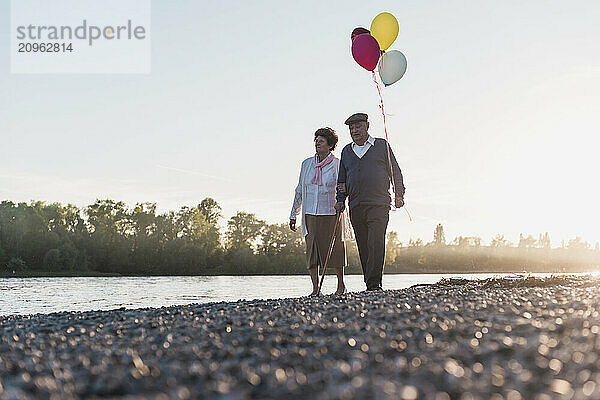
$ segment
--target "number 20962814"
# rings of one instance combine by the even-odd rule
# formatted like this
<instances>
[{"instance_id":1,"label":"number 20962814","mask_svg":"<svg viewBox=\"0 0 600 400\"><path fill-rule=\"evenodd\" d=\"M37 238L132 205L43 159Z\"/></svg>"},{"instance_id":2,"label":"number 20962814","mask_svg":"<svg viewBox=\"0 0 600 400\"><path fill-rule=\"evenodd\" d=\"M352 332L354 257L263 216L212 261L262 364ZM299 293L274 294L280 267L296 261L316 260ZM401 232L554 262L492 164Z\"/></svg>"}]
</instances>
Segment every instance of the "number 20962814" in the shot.
<instances>
[{"instance_id":1,"label":"number 20962814","mask_svg":"<svg viewBox=\"0 0 600 400\"><path fill-rule=\"evenodd\" d=\"M73 52L72 43L18 43L18 52L49 52L47 53L56 52Z\"/></svg>"}]
</instances>

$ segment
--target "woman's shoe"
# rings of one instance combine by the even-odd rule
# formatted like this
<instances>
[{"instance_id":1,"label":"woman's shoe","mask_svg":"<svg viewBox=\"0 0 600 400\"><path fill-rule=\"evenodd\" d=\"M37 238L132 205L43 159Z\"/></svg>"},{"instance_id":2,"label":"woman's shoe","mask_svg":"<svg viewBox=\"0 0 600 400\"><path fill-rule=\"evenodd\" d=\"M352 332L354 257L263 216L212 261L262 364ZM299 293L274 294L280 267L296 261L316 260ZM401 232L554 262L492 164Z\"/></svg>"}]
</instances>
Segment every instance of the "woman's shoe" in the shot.
<instances>
[{"instance_id":1,"label":"woman's shoe","mask_svg":"<svg viewBox=\"0 0 600 400\"><path fill-rule=\"evenodd\" d=\"M347 287L344 285L342 292L337 292L339 291L334 292L334 295L342 295L347 293Z\"/></svg>"}]
</instances>

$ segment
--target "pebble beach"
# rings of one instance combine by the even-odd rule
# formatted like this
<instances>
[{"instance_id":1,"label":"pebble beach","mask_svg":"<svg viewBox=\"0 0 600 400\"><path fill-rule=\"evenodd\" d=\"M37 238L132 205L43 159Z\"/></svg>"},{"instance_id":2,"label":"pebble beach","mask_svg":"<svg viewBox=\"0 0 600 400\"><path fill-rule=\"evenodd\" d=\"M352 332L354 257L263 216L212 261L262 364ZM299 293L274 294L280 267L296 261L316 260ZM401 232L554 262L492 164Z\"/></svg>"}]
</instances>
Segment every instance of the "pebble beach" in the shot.
<instances>
[{"instance_id":1,"label":"pebble beach","mask_svg":"<svg viewBox=\"0 0 600 400\"><path fill-rule=\"evenodd\" d=\"M562 276L546 278L525 277L488 279L479 281L452 279L406 289L349 293L344 295L214 303L155 308L60 313L0 317L0 399L140 398L163 399L437 399L505 399L509 400L600 399L600 278Z\"/></svg>"}]
</instances>

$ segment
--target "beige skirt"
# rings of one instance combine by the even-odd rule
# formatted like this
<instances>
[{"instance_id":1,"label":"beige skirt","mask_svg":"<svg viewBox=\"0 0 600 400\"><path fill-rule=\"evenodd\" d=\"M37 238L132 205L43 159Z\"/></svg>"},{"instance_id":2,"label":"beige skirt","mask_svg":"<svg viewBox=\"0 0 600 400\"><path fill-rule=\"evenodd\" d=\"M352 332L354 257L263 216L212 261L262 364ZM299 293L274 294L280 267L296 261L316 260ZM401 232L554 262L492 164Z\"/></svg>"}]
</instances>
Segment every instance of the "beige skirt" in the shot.
<instances>
[{"instance_id":1,"label":"beige skirt","mask_svg":"<svg viewBox=\"0 0 600 400\"><path fill-rule=\"evenodd\" d=\"M318 266L323 267L326 260L327 255L336 223L336 215L320 215L318 216L306 214L305 219L306 226L308 233L305 237L306 245L306 257L308 270ZM345 245L342 239L341 228L341 224L338 224L336 237L334 246L327 268L343 268L346 264L346 258Z\"/></svg>"}]
</instances>

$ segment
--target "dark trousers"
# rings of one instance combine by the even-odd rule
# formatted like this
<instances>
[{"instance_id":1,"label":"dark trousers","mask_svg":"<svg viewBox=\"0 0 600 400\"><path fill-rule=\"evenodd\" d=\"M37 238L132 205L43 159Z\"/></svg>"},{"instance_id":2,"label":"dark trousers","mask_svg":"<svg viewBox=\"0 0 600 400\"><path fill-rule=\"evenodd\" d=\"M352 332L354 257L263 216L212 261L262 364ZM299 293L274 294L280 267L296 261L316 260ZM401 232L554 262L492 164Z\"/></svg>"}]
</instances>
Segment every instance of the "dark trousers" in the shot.
<instances>
[{"instance_id":1,"label":"dark trousers","mask_svg":"<svg viewBox=\"0 0 600 400\"><path fill-rule=\"evenodd\" d=\"M357 245L365 282L368 290L381 286L385 253L385 245L386 231L389 218L389 206L368 206L361 205L350 208L350 217L356 239Z\"/></svg>"}]
</instances>

